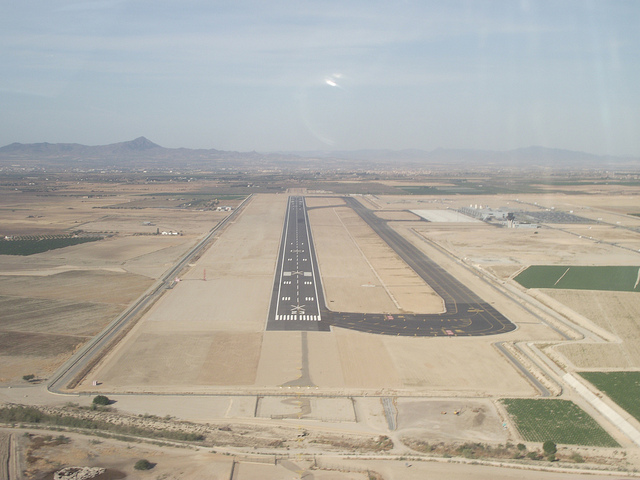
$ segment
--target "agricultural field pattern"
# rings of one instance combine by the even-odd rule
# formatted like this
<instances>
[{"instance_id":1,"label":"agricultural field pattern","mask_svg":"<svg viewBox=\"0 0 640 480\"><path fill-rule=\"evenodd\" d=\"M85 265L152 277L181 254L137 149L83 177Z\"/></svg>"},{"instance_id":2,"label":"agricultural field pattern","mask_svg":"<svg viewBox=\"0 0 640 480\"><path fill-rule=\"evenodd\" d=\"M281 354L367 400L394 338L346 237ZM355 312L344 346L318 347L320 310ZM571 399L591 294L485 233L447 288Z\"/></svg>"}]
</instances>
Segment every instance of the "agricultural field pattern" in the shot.
<instances>
[{"instance_id":1,"label":"agricultural field pattern","mask_svg":"<svg viewBox=\"0 0 640 480\"><path fill-rule=\"evenodd\" d=\"M530 267L515 277L515 281L527 288L581 289L586 290L617 291L640 292L640 266L546 266L536 265Z\"/></svg>"}]
</instances>

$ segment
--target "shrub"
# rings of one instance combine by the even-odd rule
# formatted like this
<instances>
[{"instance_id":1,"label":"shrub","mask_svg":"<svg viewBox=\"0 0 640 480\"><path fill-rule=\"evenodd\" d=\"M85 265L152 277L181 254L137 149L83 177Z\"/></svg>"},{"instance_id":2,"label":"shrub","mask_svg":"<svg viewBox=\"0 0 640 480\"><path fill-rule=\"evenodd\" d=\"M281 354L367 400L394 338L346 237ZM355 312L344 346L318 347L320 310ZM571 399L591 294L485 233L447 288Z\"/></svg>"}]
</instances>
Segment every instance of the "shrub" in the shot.
<instances>
[{"instance_id":1,"label":"shrub","mask_svg":"<svg viewBox=\"0 0 640 480\"><path fill-rule=\"evenodd\" d=\"M556 453L557 451L557 447L555 443L551 440L548 440L543 443L543 450L544 454L548 456Z\"/></svg>"},{"instance_id":2,"label":"shrub","mask_svg":"<svg viewBox=\"0 0 640 480\"><path fill-rule=\"evenodd\" d=\"M460 452L461 455L466 458L475 458L475 454L473 450L469 448L463 448Z\"/></svg>"},{"instance_id":3,"label":"shrub","mask_svg":"<svg viewBox=\"0 0 640 480\"><path fill-rule=\"evenodd\" d=\"M110 399L107 397L103 395L98 395L93 399L93 403L94 405L98 405L105 406L110 404Z\"/></svg>"},{"instance_id":4,"label":"shrub","mask_svg":"<svg viewBox=\"0 0 640 480\"><path fill-rule=\"evenodd\" d=\"M520 443L517 444L517 449L521 452L525 451L526 450L526 446L524 444Z\"/></svg>"},{"instance_id":5,"label":"shrub","mask_svg":"<svg viewBox=\"0 0 640 480\"><path fill-rule=\"evenodd\" d=\"M153 468L153 464L147 460L145 459L140 459L142 460L138 460L134 466L134 469L139 470L149 470Z\"/></svg>"},{"instance_id":6,"label":"shrub","mask_svg":"<svg viewBox=\"0 0 640 480\"><path fill-rule=\"evenodd\" d=\"M571 455L570 459L576 463L584 463L585 461L583 457L579 454L576 452L575 452Z\"/></svg>"},{"instance_id":7,"label":"shrub","mask_svg":"<svg viewBox=\"0 0 640 480\"><path fill-rule=\"evenodd\" d=\"M60 444L67 444L71 443L71 439L61 434L56 437L55 436L55 441Z\"/></svg>"},{"instance_id":8,"label":"shrub","mask_svg":"<svg viewBox=\"0 0 640 480\"><path fill-rule=\"evenodd\" d=\"M30 381L34 379L35 377L35 375L33 374L23 375L22 379L26 381Z\"/></svg>"}]
</instances>

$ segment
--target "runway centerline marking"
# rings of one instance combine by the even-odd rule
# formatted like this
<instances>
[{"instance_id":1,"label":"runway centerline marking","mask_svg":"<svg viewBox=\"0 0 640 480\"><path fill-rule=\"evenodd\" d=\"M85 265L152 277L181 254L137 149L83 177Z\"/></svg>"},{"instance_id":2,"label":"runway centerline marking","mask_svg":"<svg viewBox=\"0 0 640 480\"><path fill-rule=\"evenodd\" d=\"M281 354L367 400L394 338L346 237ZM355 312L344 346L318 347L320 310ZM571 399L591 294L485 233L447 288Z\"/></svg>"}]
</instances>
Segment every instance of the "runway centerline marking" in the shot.
<instances>
[{"instance_id":1,"label":"runway centerline marking","mask_svg":"<svg viewBox=\"0 0 640 480\"><path fill-rule=\"evenodd\" d=\"M442 298L445 305L445 312L440 314L408 314L392 315L387 312L376 313L338 312L329 310L326 305L321 285L306 205L303 197L289 197L273 288L272 300L267 321L267 330L329 331L331 326L346 328L377 334L412 336L451 336L450 332L455 332L455 336L473 336L505 333L516 329L514 324L432 260L368 209L351 197L344 197L346 205L358 214L380 238Z\"/></svg>"},{"instance_id":2,"label":"runway centerline marking","mask_svg":"<svg viewBox=\"0 0 640 480\"><path fill-rule=\"evenodd\" d=\"M319 277L315 263L315 256L304 198L292 196L288 201L275 280L274 292L267 322L267 330L329 330L329 322L323 322L323 312L324 302L323 297L318 288Z\"/></svg>"}]
</instances>

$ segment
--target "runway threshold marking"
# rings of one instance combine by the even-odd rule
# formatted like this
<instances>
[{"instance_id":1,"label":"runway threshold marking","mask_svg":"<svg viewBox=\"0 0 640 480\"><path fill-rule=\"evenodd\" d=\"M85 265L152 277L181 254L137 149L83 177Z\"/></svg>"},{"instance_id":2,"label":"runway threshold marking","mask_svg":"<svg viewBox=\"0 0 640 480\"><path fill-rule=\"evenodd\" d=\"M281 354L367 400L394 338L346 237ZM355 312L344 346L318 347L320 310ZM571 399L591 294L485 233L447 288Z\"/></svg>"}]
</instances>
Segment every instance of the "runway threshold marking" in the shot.
<instances>
[{"instance_id":1,"label":"runway threshold marking","mask_svg":"<svg viewBox=\"0 0 640 480\"><path fill-rule=\"evenodd\" d=\"M318 277L316 271L315 260L307 212L304 198L299 196L291 196L288 200L288 207L286 212L278 261L273 295L267 321L267 330L294 330L305 331L322 329L317 325L322 321L321 296L318 292ZM311 321L315 326L310 325Z\"/></svg>"},{"instance_id":2,"label":"runway threshold marking","mask_svg":"<svg viewBox=\"0 0 640 480\"><path fill-rule=\"evenodd\" d=\"M328 330L330 325L372 333L401 336L435 336L482 335L508 332L514 329L515 325L420 251L383 222L369 218L373 212L364 209L354 199L348 198L346 206L351 208L422 278L438 292L445 302L446 312L442 314L412 314L394 315L382 313L335 312L328 310L317 284L321 281L317 269L306 205L303 197L290 197L286 215L276 277L278 284L275 288L266 329L279 330ZM291 301L285 304L283 297L290 297Z\"/></svg>"}]
</instances>

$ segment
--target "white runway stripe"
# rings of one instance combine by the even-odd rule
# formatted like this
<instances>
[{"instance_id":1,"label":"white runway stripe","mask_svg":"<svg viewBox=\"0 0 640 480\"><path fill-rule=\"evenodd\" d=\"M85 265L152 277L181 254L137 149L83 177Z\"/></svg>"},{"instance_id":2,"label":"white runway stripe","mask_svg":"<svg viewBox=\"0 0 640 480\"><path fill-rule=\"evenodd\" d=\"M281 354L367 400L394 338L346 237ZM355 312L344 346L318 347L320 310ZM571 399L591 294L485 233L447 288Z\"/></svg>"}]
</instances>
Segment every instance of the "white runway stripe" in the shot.
<instances>
[{"instance_id":1,"label":"white runway stripe","mask_svg":"<svg viewBox=\"0 0 640 480\"><path fill-rule=\"evenodd\" d=\"M281 321L320 321L321 317L318 315L276 315L274 320Z\"/></svg>"}]
</instances>

